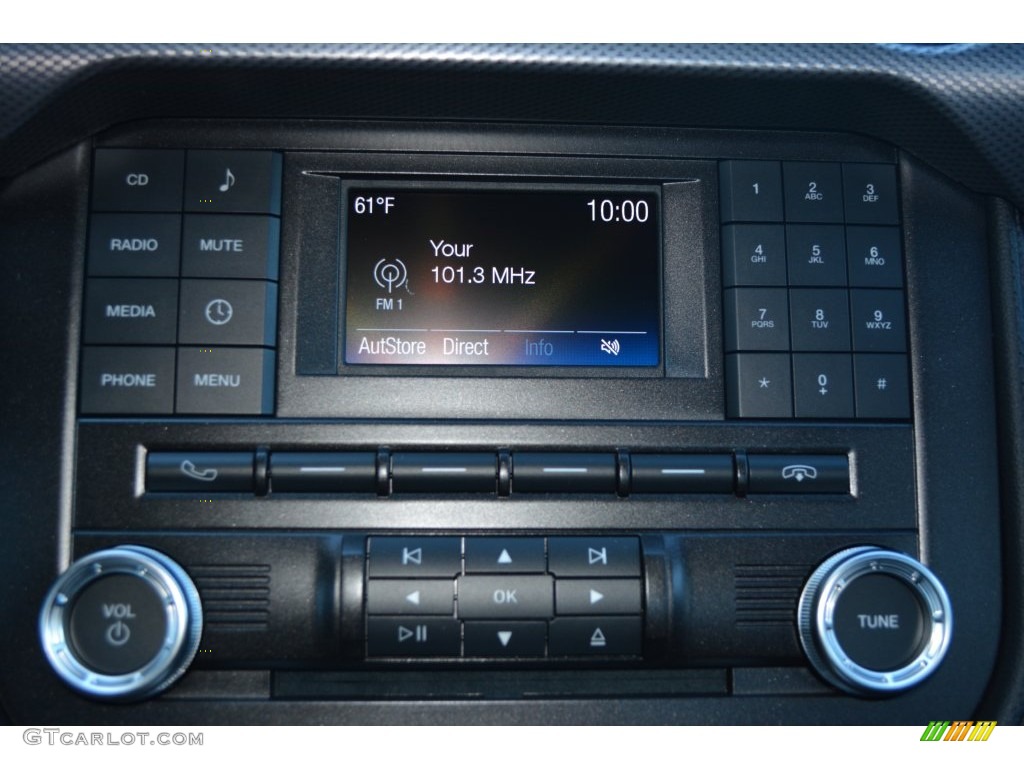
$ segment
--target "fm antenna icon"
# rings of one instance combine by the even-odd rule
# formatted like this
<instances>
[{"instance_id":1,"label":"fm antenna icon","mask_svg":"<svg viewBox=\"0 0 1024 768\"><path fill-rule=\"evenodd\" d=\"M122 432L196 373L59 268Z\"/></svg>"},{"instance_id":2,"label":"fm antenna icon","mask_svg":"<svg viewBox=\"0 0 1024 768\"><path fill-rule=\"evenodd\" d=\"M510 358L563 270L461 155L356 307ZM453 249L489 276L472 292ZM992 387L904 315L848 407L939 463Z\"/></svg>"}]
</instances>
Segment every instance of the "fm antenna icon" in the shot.
<instances>
[{"instance_id":1,"label":"fm antenna icon","mask_svg":"<svg viewBox=\"0 0 1024 768\"><path fill-rule=\"evenodd\" d=\"M406 285L408 276L406 265L398 258L392 260L384 259L379 260L374 268L373 275L375 281L381 288L385 288L390 295L393 290Z\"/></svg>"}]
</instances>

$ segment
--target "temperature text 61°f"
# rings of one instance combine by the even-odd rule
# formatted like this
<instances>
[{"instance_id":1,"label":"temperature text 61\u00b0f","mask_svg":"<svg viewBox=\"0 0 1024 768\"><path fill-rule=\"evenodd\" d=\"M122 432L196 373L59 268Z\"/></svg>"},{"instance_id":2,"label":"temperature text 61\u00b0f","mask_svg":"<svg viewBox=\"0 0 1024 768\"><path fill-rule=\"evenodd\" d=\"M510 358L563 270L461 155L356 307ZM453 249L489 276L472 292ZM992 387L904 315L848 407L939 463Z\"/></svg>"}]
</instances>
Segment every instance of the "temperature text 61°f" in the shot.
<instances>
[{"instance_id":1,"label":"temperature text 61\u00b0f","mask_svg":"<svg viewBox=\"0 0 1024 768\"><path fill-rule=\"evenodd\" d=\"M355 196L353 199L353 209L354 213L360 215L367 214L382 213L386 215L395 207L395 196Z\"/></svg>"}]
</instances>

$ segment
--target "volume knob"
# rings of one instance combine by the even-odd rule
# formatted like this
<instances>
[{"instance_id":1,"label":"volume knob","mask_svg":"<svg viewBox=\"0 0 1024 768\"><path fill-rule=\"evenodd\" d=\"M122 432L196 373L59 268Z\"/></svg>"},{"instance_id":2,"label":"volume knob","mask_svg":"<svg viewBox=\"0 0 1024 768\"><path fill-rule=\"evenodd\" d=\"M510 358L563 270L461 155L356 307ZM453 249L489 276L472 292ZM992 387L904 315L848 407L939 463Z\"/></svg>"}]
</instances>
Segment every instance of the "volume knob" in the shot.
<instances>
[{"instance_id":1,"label":"volume knob","mask_svg":"<svg viewBox=\"0 0 1024 768\"><path fill-rule=\"evenodd\" d=\"M155 695L173 683L185 672L197 652L202 630L202 611L198 593L187 573L168 556L147 548L127 545L93 553L73 563L56 581L43 603L39 623L40 638L45 656L55 671L71 687L94 698L129 700Z\"/></svg>"},{"instance_id":2,"label":"volume knob","mask_svg":"<svg viewBox=\"0 0 1024 768\"><path fill-rule=\"evenodd\" d=\"M798 607L798 621L800 640L809 661L826 680L849 692L865 694L895 693L918 685L936 670L947 652L952 638L953 618L949 597L939 579L917 560L901 553L870 546L846 549L832 556L816 569L804 587Z\"/></svg>"}]
</instances>

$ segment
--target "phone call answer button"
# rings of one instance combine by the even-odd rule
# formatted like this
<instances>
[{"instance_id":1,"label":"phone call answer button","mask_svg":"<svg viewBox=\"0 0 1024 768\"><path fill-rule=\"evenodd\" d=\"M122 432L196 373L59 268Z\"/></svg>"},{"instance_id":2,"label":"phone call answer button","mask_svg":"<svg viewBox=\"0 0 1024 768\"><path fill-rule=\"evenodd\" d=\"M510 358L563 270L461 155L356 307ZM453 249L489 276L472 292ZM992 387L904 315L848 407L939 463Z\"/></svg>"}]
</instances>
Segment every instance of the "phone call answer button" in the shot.
<instances>
[{"instance_id":1,"label":"phone call answer button","mask_svg":"<svg viewBox=\"0 0 1024 768\"><path fill-rule=\"evenodd\" d=\"M226 492L252 493L254 489L254 454L241 452L153 452L148 454L146 464L146 491L153 492L220 493Z\"/></svg>"}]
</instances>

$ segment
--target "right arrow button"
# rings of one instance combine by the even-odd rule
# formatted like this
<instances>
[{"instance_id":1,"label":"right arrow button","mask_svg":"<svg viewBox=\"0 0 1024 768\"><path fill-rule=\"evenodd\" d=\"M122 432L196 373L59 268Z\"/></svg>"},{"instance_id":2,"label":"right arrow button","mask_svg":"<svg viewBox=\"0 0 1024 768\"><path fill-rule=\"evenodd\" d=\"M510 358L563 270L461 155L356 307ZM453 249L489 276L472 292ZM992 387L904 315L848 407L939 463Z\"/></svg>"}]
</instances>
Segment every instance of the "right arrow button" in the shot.
<instances>
[{"instance_id":1,"label":"right arrow button","mask_svg":"<svg viewBox=\"0 0 1024 768\"><path fill-rule=\"evenodd\" d=\"M557 579L555 583L556 589L556 615L638 615L642 613L641 581L637 579Z\"/></svg>"}]
</instances>

